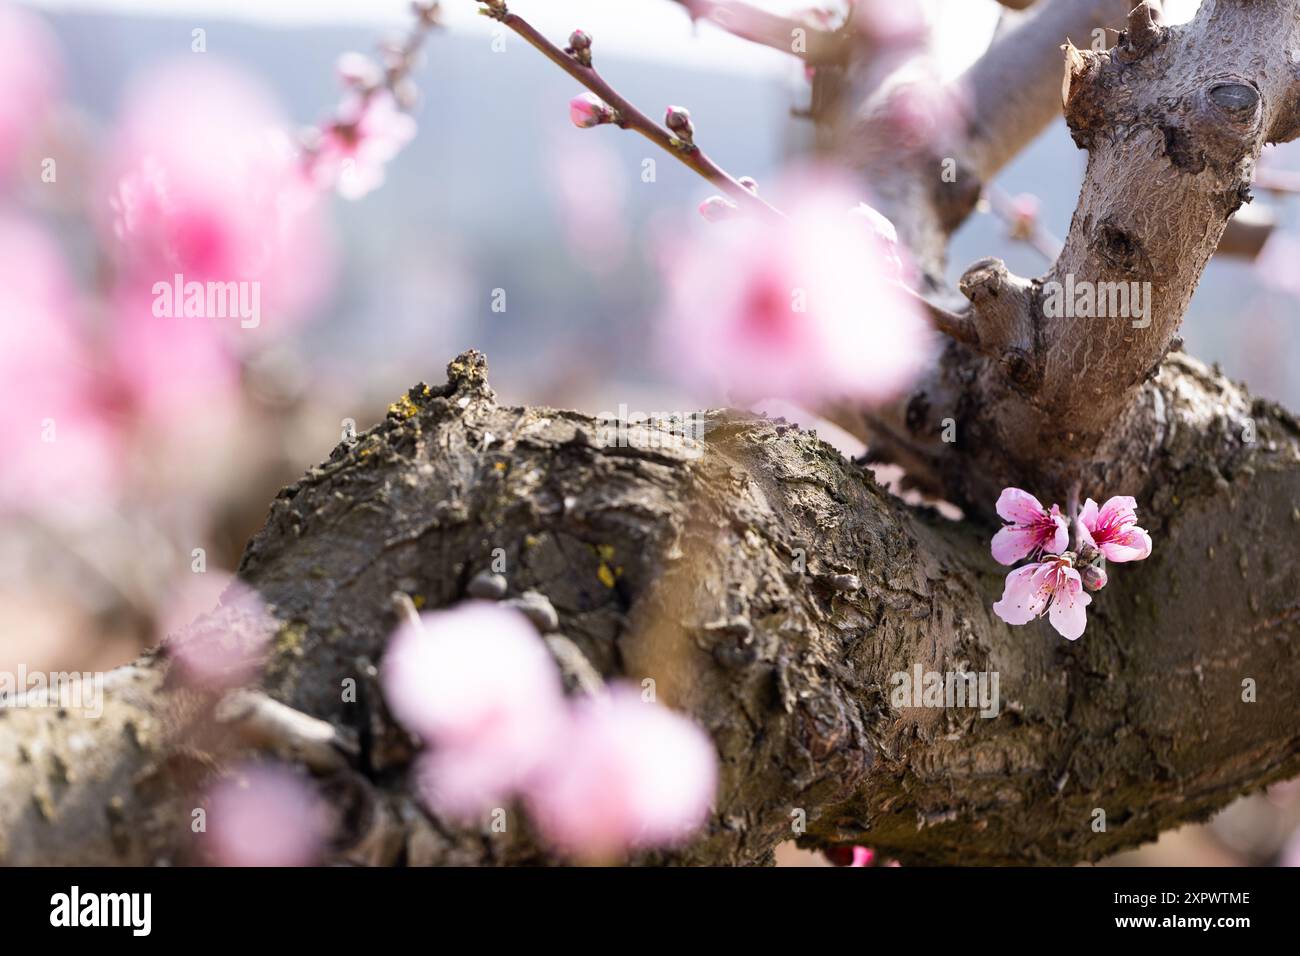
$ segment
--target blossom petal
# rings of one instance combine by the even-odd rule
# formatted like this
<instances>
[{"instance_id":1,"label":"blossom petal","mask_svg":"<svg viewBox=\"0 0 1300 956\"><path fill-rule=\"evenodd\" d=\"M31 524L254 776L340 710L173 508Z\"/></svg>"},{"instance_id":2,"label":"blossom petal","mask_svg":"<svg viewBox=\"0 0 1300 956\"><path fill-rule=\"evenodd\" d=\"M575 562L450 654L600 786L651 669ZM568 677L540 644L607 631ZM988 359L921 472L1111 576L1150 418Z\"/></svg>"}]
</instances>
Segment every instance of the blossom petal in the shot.
<instances>
[{"instance_id":1,"label":"blossom petal","mask_svg":"<svg viewBox=\"0 0 1300 956\"><path fill-rule=\"evenodd\" d=\"M1104 543L1099 548L1108 561L1119 563L1142 560L1151 554L1151 540L1149 535L1144 529L1133 527L1114 535L1111 540Z\"/></svg>"},{"instance_id":2,"label":"blossom petal","mask_svg":"<svg viewBox=\"0 0 1300 956\"><path fill-rule=\"evenodd\" d=\"M1071 641L1076 640L1082 635L1086 626L1086 608L1091 602L1091 596L1084 591L1079 573L1074 568L1063 568L1064 581L1055 591L1049 614L1049 619L1052 625L1062 636Z\"/></svg>"},{"instance_id":3,"label":"blossom petal","mask_svg":"<svg viewBox=\"0 0 1300 956\"><path fill-rule=\"evenodd\" d=\"M1136 502L1133 496L1114 496L1107 500L1098 513L1097 520L1102 524L1118 528L1132 525L1136 523Z\"/></svg>"},{"instance_id":4,"label":"blossom petal","mask_svg":"<svg viewBox=\"0 0 1300 956\"><path fill-rule=\"evenodd\" d=\"M1009 624L1024 625L1040 614L1048 598L1048 593L1042 588L1040 572L1046 566L1042 564L1031 564L1013 571L1007 576L1002 599L992 606L996 615Z\"/></svg>"},{"instance_id":5,"label":"blossom petal","mask_svg":"<svg viewBox=\"0 0 1300 956\"><path fill-rule=\"evenodd\" d=\"M1069 543L1068 520L1061 514L1058 505L1053 505L1050 515L1050 519L1056 525L1050 543L1044 543L1043 548L1050 553L1059 554L1065 551Z\"/></svg>"},{"instance_id":6,"label":"blossom petal","mask_svg":"<svg viewBox=\"0 0 1300 956\"><path fill-rule=\"evenodd\" d=\"M1089 532L1093 531L1096 528L1098 520L1098 506L1094 499L1087 498L1077 517L1077 523ZM1088 536L1088 543L1092 542L1091 534Z\"/></svg>"},{"instance_id":7,"label":"blossom petal","mask_svg":"<svg viewBox=\"0 0 1300 956\"><path fill-rule=\"evenodd\" d=\"M1040 535L1036 529L1022 526L1008 525L999 530L993 538L991 548L992 555L1001 565L1010 566L1030 554L1039 543Z\"/></svg>"},{"instance_id":8,"label":"blossom petal","mask_svg":"<svg viewBox=\"0 0 1300 956\"><path fill-rule=\"evenodd\" d=\"M1029 524L1046 514L1046 510L1036 497L1018 488L1007 487L1002 491L996 505L996 511L1004 520L1019 524Z\"/></svg>"}]
</instances>

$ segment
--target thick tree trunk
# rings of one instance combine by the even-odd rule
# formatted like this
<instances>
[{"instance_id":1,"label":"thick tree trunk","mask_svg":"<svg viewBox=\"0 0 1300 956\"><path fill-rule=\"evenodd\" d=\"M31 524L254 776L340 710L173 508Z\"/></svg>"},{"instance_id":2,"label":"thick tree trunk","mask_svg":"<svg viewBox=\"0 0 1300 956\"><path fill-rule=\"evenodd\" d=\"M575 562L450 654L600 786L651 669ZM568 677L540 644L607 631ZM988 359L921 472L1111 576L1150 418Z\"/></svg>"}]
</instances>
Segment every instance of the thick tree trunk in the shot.
<instances>
[{"instance_id":1,"label":"thick tree trunk","mask_svg":"<svg viewBox=\"0 0 1300 956\"><path fill-rule=\"evenodd\" d=\"M648 862L765 863L777 843L799 835L810 846L863 841L911 863L1062 863L1097 859L1184 821L1201 819L1236 796L1300 772L1296 719L1300 668L1293 646L1300 628L1300 424L1184 358L1161 372L1165 440L1149 457L1165 483L1153 502L1154 557L1114 577L1094 604L1084 639L1068 645L1045 625L1010 629L991 614L1003 572L988 555L988 528L908 507L814 436L787 424L728 412L709 413L703 442L632 426L622 447L594 419L570 412L499 407L487 386L483 358L470 352L452 363L447 387L413 389L388 417L276 498L267 524L247 549L239 575L268 601L280 626L261 673L266 696L291 707L250 722L246 708L204 698L170 680L167 648L111 675L105 716L96 722L50 710L12 710L0 719L0 859L8 863L139 863L201 859L189 822L203 786L232 761L272 751L309 771L336 810L333 858L367 863L502 863L546 860L516 813L506 835L453 827L420 811L409 775L410 742L386 715L371 676L397 619L389 595L400 589L430 608L464 599L468 581L504 548L511 595L539 591L558 612L559 629L606 678L654 679L659 700L688 712L713 735L723 773L709 828L691 846ZM894 707L892 674L922 670L998 673L1001 710L989 720L970 709ZM1217 416L1224 405L1257 415L1259 440L1243 446ZM238 635L248 622L233 602L195 626ZM351 677L363 688L355 703L344 703L341 687ZM1243 703L1243 680L1258 682L1257 702ZM1097 807L1106 812L1106 831L1094 831Z\"/></svg>"}]
</instances>

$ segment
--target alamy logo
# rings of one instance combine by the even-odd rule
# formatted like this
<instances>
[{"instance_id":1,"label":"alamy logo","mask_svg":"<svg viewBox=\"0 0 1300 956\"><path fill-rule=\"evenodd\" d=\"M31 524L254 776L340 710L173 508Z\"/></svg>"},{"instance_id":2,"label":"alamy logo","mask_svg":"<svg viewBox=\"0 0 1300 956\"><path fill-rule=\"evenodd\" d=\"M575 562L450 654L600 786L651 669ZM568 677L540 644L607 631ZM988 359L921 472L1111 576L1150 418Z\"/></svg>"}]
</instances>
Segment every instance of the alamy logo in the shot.
<instances>
[{"instance_id":1,"label":"alamy logo","mask_svg":"<svg viewBox=\"0 0 1300 956\"><path fill-rule=\"evenodd\" d=\"M183 274L176 273L171 283L160 281L153 284L152 291L154 298L152 310L156 318L207 318L211 319L238 318L243 329L255 328L260 325L260 281L205 282L186 281Z\"/></svg>"},{"instance_id":2,"label":"alamy logo","mask_svg":"<svg viewBox=\"0 0 1300 956\"><path fill-rule=\"evenodd\" d=\"M689 459L702 456L706 425L704 417L698 414L683 415L678 413L628 411L627 404L619 404L617 413L601 412L596 416L597 426L596 442L600 447L635 448L646 450L673 450L683 452Z\"/></svg>"},{"instance_id":3,"label":"alamy logo","mask_svg":"<svg viewBox=\"0 0 1300 956\"><path fill-rule=\"evenodd\" d=\"M1043 313L1048 318L1131 318L1133 328L1146 328L1151 325L1152 287L1151 282L1104 282L1076 281L1073 274L1066 274L1064 283L1053 280L1043 284Z\"/></svg>"},{"instance_id":4,"label":"alamy logo","mask_svg":"<svg viewBox=\"0 0 1300 956\"><path fill-rule=\"evenodd\" d=\"M889 680L893 687L890 703L896 708L926 707L941 708L978 708L982 718L995 718L999 711L999 672L970 672L963 669L945 672L925 671L918 662L912 672L894 672Z\"/></svg>"},{"instance_id":5,"label":"alamy logo","mask_svg":"<svg viewBox=\"0 0 1300 956\"><path fill-rule=\"evenodd\" d=\"M32 708L45 707L79 711L89 718L94 720L103 714L104 672L28 672L25 665L20 665L18 672L0 671L0 708Z\"/></svg>"},{"instance_id":6,"label":"alamy logo","mask_svg":"<svg viewBox=\"0 0 1300 956\"><path fill-rule=\"evenodd\" d=\"M134 936L148 936L151 931L151 893L81 893L77 885L73 885L69 893L59 893L51 896L50 924L55 927L130 927Z\"/></svg>"}]
</instances>

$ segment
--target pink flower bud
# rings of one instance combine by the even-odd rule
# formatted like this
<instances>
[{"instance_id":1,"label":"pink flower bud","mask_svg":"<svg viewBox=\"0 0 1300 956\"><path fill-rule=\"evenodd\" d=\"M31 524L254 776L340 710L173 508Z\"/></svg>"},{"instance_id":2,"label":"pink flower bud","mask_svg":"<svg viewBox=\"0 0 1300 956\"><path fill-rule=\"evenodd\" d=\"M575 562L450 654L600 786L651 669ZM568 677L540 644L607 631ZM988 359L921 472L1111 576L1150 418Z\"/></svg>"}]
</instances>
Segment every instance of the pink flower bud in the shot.
<instances>
[{"instance_id":1,"label":"pink flower bud","mask_svg":"<svg viewBox=\"0 0 1300 956\"><path fill-rule=\"evenodd\" d=\"M592 63L591 47L592 43L591 37L582 30L574 30L569 39L569 46L567 51L582 65L590 67Z\"/></svg>"},{"instance_id":2,"label":"pink flower bud","mask_svg":"<svg viewBox=\"0 0 1300 956\"><path fill-rule=\"evenodd\" d=\"M587 92L577 95L569 102L570 118L574 125L580 128L589 128L615 121L615 112L598 97L594 93Z\"/></svg>"},{"instance_id":3,"label":"pink flower bud","mask_svg":"<svg viewBox=\"0 0 1300 956\"><path fill-rule=\"evenodd\" d=\"M1010 214L1011 218L1010 229L1011 238L1023 241L1032 237L1037 228L1041 206L1039 199L1031 194L1021 194L1014 198L1011 205Z\"/></svg>"},{"instance_id":4,"label":"pink flower bud","mask_svg":"<svg viewBox=\"0 0 1300 956\"><path fill-rule=\"evenodd\" d=\"M1091 592L1099 591L1107 584L1108 578L1106 573L1101 567L1094 565L1087 565L1081 571L1081 576L1084 587Z\"/></svg>"},{"instance_id":5,"label":"pink flower bud","mask_svg":"<svg viewBox=\"0 0 1300 956\"><path fill-rule=\"evenodd\" d=\"M702 202L698 208L701 215L709 222L719 222L724 221L735 216L738 208L735 204L721 196L712 196Z\"/></svg>"},{"instance_id":6,"label":"pink flower bud","mask_svg":"<svg viewBox=\"0 0 1300 956\"><path fill-rule=\"evenodd\" d=\"M692 142L694 130L689 110L685 108L676 106L669 106L665 115L665 126L684 142L688 143Z\"/></svg>"}]
</instances>

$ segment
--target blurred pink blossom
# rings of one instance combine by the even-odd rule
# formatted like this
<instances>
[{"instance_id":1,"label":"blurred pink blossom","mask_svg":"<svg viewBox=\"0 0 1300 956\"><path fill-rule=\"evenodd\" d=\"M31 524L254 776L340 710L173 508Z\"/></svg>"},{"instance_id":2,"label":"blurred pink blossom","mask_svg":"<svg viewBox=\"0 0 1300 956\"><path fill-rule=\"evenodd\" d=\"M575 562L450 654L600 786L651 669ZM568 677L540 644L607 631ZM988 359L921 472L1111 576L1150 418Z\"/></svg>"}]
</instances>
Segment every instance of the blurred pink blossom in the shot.
<instances>
[{"instance_id":1,"label":"blurred pink blossom","mask_svg":"<svg viewBox=\"0 0 1300 956\"><path fill-rule=\"evenodd\" d=\"M849 397L879 403L900 393L924 366L933 344L926 320L910 295L896 280L896 252L878 228L863 228L862 217L852 212L858 201L840 184L814 179L783 205L790 217L779 222L738 219L705 225L669 248L664 256L667 292L666 312L661 324L663 348L671 365L701 385L727 387L740 402L766 398L809 400L824 397Z\"/></svg>"},{"instance_id":2,"label":"blurred pink blossom","mask_svg":"<svg viewBox=\"0 0 1300 956\"><path fill-rule=\"evenodd\" d=\"M204 573L191 575L172 591L160 617L159 636L165 639L166 652L176 663L178 676L193 687L216 691L244 685L256 675L268 645L279 626L254 590L224 572L212 570Z\"/></svg>"},{"instance_id":3,"label":"blurred pink blossom","mask_svg":"<svg viewBox=\"0 0 1300 956\"><path fill-rule=\"evenodd\" d=\"M534 819L547 839L563 850L583 859L607 860L630 848L674 845L687 837L706 821L716 789L716 755L710 738L693 722L657 704L645 703L633 687L615 686L606 697L576 701L570 729L566 732L563 749L526 794Z\"/></svg>"},{"instance_id":4,"label":"blurred pink blossom","mask_svg":"<svg viewBox=\"0 0 1300 956\"><path fill-rule=\"evenodd\" d=\"M380 670L388 708L406 727L420 735L433 750L422 769L427 794L436 808L466 816L519 789L550 754L564 725L565 709L558 669L531 624L520 612L500 605L476 601L421 616L419 626L405 624L393 635Z\"/></svg>"},{"instance_id":5,"label":"blurred pink blossom","mask_svg":"<svg viewBox=\"0 0 1300 956\"><path fill-rule=\"evenodd\" d=\"M626 204L626 174L613 146L603 137L565 137L554 142L548 154L549 172L559 213L564 224L566 238L574 258L596 274L609 274L623 263L629 239Z\"/></svg>"},{"instance_id":6,"label":"blurred pink blossom","mask_svg":"<svg viewBox=\"0 0 1300 956\"><path fill-rule=\"evenodd\" d=\"M317 303L331 276L331 250L313 189L302 174L300 162L284 131L284 120L261 87L242 74L204 59L203 63L182 62L153 69L143 75L128 94L108 166L111 190L107 220L119 267L119 284L130 298L152 296L156 283L171 283L178 273L188 282L256 282L262 310L273 316L277 328ZM207 322L238 329L239 323L227 317L179 318L179 322Z\"/></svg>"},{"instance_id":7,"label":"blurred pink blossom","mask_svg":"<svg viewBox=\"0 0 1300 956\"><path fill-rule=\"evenodd\" d=\"M1300 270L1295 269L1295 263L1300 260L1300 238L1282 230L1276 230L1268 238L1253 266L1254 275L1262 282L1274 289L1290 296L1300 297Z\"/></svg>"},{"instance_id":8,"label":"blurred pink blossom","mask_svg":"<svg viewBox=\"0 0 1300 956\"><path fill-rule=\"evenodd\" d=\"M969 97L959 83L942 79L935 64L924 58L918 58L891 77L882 93L884 114L891 138L906 146L940 149L947 138L960 132L965 123L969 105Z\"/></svg>"},{"instance_id":9,"label":"blurred pink blossom","mask_svg":"<svg viewBox=\"0 0 1300 956\"><path fill-rule=\"evenodd\" d=\"M0 180L5 179L12 171L27 145L39 134L41 125L55 101L60 83L61 61L58 47L52 32L43 19L21 8L0 0Z\"/></svg>"},{"instance_id":10,"label":"blurred pink blossom","mask_svg":"<svg viewBox=\"0 0 1300 956\"><path fill-rule=\"evenodd\" d=\"M56 244L34 224L0 215L0 396L11 431L0 473L0 509L43 510L51 507L65 514L101 503L117 476L121 464L115 427L99 401L89 351L83 344L77 324L77 302Z\"/></svg>"},{"instance_id":11,"label":"blurred pink blossom","mask_svg":"<svg viewBox=\"0 0 1300 956\"><path fill-rule=\"evenodd\" d=\"M385 177L385 166L415 137L416 121L399 108L392 94L385 88L349 94L340 107L338 115L324 130L319 148L311 161L313 178L319 185L335 185L340 195L349 200L360 199L383 184Z\"/></svg>"},{"instance_id":12,"label":"blurred pink blossom","mask_svg":"<svg viewBox=\"0 0 1300 956\"><path fill-rule=\"evenodd\" d=\"M209 848L214 861L219 865L237 867L266 866L305 866L315 863L322 845L322 810L309 787L297 775L283 768L258 766L246 769L216 785L208 795L207 817Z\"/></svg>"},{"instance_id":13,"label":"blurred pink blossom","mask_svg":"<svg viewBox=\"0 0 1300 956\"><path fill-rule=\"evenodd\" d=\"M924 9L920 4L903 2L896 0L854 0L852 24L878 46L909 48L923 44L929 38L930 28Z\"/></svg>"}]
</instances>

